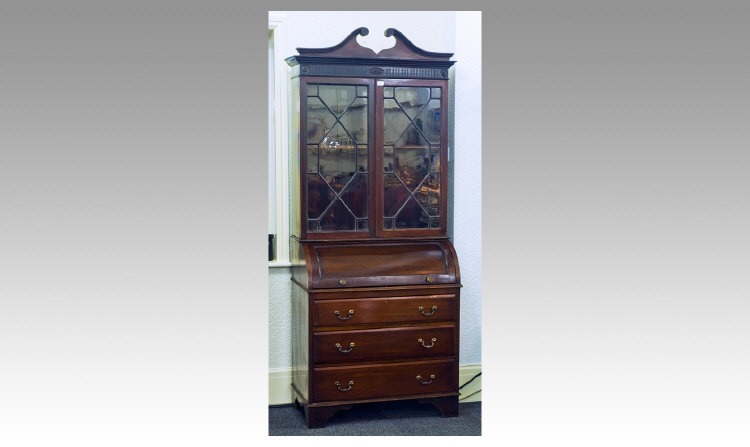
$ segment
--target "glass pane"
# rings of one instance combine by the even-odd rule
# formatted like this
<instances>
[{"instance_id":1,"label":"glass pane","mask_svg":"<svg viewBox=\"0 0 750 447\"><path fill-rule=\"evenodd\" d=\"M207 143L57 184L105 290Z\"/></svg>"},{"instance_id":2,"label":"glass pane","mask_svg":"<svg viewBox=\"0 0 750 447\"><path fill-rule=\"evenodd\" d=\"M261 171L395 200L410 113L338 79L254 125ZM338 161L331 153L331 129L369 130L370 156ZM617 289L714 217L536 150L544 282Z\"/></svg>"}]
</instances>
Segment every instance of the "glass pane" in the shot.
<instances>
[{"instance_id":1,"label":"glass pane","mask_svg":"<svg viewBox=\"0 0 750 447\"><path fill-rule=\"evenodd\" d=\"M308 218L313 219L320 217L320 216L335 197L335 193L331 189L318 174L308 174L307 190L308 206Z\"/></svg>"},{"instance_id":2,"label":"glass pane","mask_svg":"<svg viewBox=\"0 0 750 447\"><path fill-rule=\"evenodd\" d=\"M401 207L411 196L400 180L393 174L384 174L384 217L394 217Z\"/></svg>"},{"instance_id":3,"label":"glass pane","mask_svg":"<svg viewBox=\"0 0 750 447\"><path fill-rule=\"evenodd\" d=\"M359 174L349 183L349 185L340 196L340 199L344 202L356 217L361 218L366 218L368 214L368 209L367 205L368 201L368 187L367 176Z\"/></svg>"},{"instance_id":4,"label":"glass pane","mask_svg":"<svg viewBox=\"0 0 750 447\"><path fill-rule=\"evenodd\" d=\"M429 228L429 218L422 208L415 199L410 197L406 204L397 215L395 221L395 229L420 228Z\"/></svg>"},{"instance_id":5,"label":"glass pane","mask_svg":"<svg viewBox=\"0 0 750 447\"><path fill-rule=\"evenodd\" d=\"M384 170L383 177L383 229L441 229L441 154L440 150L441 138L441 100L442 92L440 88L420 87L396 87L391 91L384 89L383 108L384 112L383 155Z\"/></svg>"},{"instance_id":6,"label":"glass pane","mask_svg":"<svg viewBox=\"0 0 750 447\"><path fill-rule=\"evenodd\" d=\"M340 200L336 200L333 206L330 207L320 219L320 231L338 231L355 230L355 219L351 212L347 208Z\"/></svg>"},{"instance_id":7,"label":"glass pane","mask_svg":"<svg viewBox=\"0 0 750 447\"><path fill-rule=\"evenodd\" d=\"M396 147L394 153L394 166L396 174L411 191L416 189L429 172L429 146L405 146L403 147Z\"/></svg>"},{"instance_id":8,"label":"glass pane","mask_svg":"<svg viewBox=\"0 0 750 447\"><path fill-rule=\"evenodd\" d=\"M319 150L317 145L307 145L307 173L318 173L318 156Z\"/></svg>"},{"instance_id":9,"label":"glass pane","mask_svg":"<svg viewBox=\"0 0 750 447\"><path fill-rule=\"evenodd\" d=\"M362 173L366 173L368 170L368 145L361 145L357 147L357 172Z\"/></svg>"},{"instance_id":10,"label":"glass pane","mask_svg":"<svg viewBox=\"0 0 750 447\"><path fill-rule=\"evenodd\" d=\"M420 204L429 216L439 216L440 212L440 173L434 173L429 175L422 184L415 192L414 194Z\"/></svg>"},{"instance_id":11,"label":"glass pane","mask_svg":"<svg viewBox=\"0 0 750 447\"><path fill-rule=\"evenodd\" d=\"M355 174L356 164L356 151L347 134L343 129L341 125L337 123L332 130L324 139L320 146L319 157L319 173L328 184L337 191L341 191L349 180Z\"/></svg>"},{"instance_id":12,"label":"glass pane","mask_svg":"<svg viewBox=\"0 0 750 447\"><path fill-rule=\"evenodd\" d=\"M431 143L438 144L440 143L440 129L441 119L440 100L436 99L432 99L422 111L414 120L414 125L419 128L422 133Z\"/></svg>"},{"instance_id":13,"label":"glass pane","mask_svg":"<svg viewBox=\"0 0 750 447\"><path fill-rule=\"evenodd\" d=\"M383 91L384 97L385 98L393 98L394 96L394 88L392 87L384 87Z\"/></svg>"},{"instance_id":14,"label":"glass pane","mask_svg":"<svg viewBox=\"0 0 750 447\"><path fill-rule=\"evenodd\" d=\"M441 161L440 152L440 148L435 146L430 147L431 167L430 172L440 172L440 159Z\"/></svg>"},{"instance_id":15,"label":"glass pane","mask_svg":"<svg viewBox=\"0 0 750 447\"><path fill-rule=\"evenodd\" d=\"M410 124L411 122L408 117L403 111L396 101L392 99L384 99L384 143L388 145L393 144L398 140Z\"/></svg>"},{"instance_id":16,"label":"glass pane","mask_svg":"<svg viewBox=\"0 0 750 447\"><path fill-rule=\"evenodd\" d=\"M416 117L422 110L424 106L430 99L430 89L423 87L399 87L395 89L395 99L404 109L410 118Z\"/></svg>"},{"instance_id":17,"label":"glass pane","mask_svg":"<svg viewBox=\"0 0 750 447\"><path fill-rule=\"evenodd\" d=\"M394 170L393 160L394 146L384 146L383 152L384 154L384 172L393 172Z\"/></svg>"},{"instance_id":18,"label":"glass pane","mask_svg":"<svg viewBox=\"0 0 750 447\"><path fill-rule=\"evenodd\" d=\"M347 130L349 135L358 143L367 143L367 98L356 98L340 119L340 124Z\"/></svg>"},{"instance_id":19,"label":"glass pane","mask_svg":"<svg viewBox=\"0 0 750 447\"><path fill-rule=\"evenodd\" d=\"M321 84L319 87L319 97L330 109L336 116L340 116L355 98L355 86L337 85L329 85Z\"/></svg>"},{"instance_id":20,"label":"glass pane","mask_svg":"<svg viewBox=\"0 0 750 447\"><path fill-rule=\"evenodd\" d=\"M368 86L318 84L310 84L308 88L307 121L307 159L308 232L342 231L367 231L369 205L367 172L369 163L368 128Z\"/></svg>"},{"instance_id":21,"label":"glass pane","mask_svg":"<svg viewBox=\"0 0 750 447\"><path fill-rule=\"evenodd\" d=\"M307 104L307 143L318 144L336 122L335 117L317 97L309 97Z\"/></svg>"}]
</instances>

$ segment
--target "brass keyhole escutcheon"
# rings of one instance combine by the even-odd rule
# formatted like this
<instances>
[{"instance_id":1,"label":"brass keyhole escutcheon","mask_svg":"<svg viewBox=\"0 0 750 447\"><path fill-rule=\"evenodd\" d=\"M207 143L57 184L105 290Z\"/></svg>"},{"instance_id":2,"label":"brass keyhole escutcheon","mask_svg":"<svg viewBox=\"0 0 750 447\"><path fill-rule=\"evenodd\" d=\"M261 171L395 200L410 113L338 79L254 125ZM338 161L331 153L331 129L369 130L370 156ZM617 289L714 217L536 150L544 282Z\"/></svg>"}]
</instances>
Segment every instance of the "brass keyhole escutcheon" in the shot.
<instances>
[{"instance_id":1,"label":"brass keyhole escutcheon","mask_svg":"<svg viewBox=\"0 0 750 447\"><path fill-rule=\"evenodd\" d=\"M431 274L426 277L426 282L428 283L432 283L434 279Z\"/></svg>"},{"instance_id":2,"label":"brass keyhole escutcheon","mask_svg":"<svg viewBox=\"0 0 750 447\"><path fill-rule=\"evenodd\" d=\"M343 286L347 284L347 281L345 279L341 279L340 281L339 279L339 285Z\"/></svg>"}]
</instances>

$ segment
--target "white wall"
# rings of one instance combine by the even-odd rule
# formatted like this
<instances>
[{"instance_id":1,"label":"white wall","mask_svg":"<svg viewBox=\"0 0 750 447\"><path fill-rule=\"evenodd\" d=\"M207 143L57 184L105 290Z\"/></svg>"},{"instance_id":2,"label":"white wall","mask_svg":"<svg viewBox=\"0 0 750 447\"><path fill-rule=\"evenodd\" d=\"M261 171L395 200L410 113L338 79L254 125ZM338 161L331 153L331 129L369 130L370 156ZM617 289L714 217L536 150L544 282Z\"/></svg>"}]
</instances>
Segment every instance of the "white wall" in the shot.
<instances>
[{"instance_id":1,"label":"white wall","mask_svg":"<svg viewBox=\"0 0 750 447\"><path fill-rule=\"evenodd\" d=\"M285 65L283 58L297 54L295 47L325 47L337 44L353 30L362 26L368 27L370 35L359 38L362 44L377 49L393 45L383 35L384 30L391 27L400 31L416 45L428 51L454 52L455 100L454 143L452 163L454 171L453 190L454 198L453 239L459 259L463 288L461 294L461 326L460 365L481 365L481 102L481 21L479 12L331 12L284 12L270 12L274 18L283 20L277 31L276 48L276 63ZM269 366L272 371L291 367L291 340L290 273L288 267L269 268Z\"/></svg>"}]
</instances>

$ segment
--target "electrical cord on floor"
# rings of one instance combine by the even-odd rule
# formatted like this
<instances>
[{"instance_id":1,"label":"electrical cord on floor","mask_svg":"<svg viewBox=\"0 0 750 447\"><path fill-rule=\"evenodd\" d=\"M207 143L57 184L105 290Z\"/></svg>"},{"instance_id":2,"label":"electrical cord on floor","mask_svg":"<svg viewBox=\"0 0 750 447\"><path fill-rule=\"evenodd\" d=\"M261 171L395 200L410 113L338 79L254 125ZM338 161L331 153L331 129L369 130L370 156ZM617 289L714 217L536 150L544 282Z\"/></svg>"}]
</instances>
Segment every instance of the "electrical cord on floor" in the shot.
<instances>
[{"instance_id":1,"label":"electrical cord on floor","mask_svg":"<svg viewBox=\"0 0 750 447\"><path fill-rule=\"evenodd\" d=\"M470 397L476 394L481 392L482 390L480 389L466 396L459 398L459 401L462 401L469 398Z\"/></svg>"},{"instance_id":2,"label":"electrical cord on floor","mask_svg":"<svg viewBox=\"0 0 750 447\"><path fill-rule=\"evenodd\" d=\"M478 373L468 381L466 382L457 389L460 390L470 383L482 374L480 371L479 373Z\"/></svg>"},{"instance_id":3,"label":"electrical cord on floor","mask_svg":"<svg viewBox=\"0 0 750 447\"><path fill-rule=\"evenodd\" d=\"M458 388L459 392L459 395L461 395L460 390L473 381L478 377L481 376L481 372L479 372L473 377ZM468 395L462 397L458 399L460 400L464 400L480 392L481 392L481 387L480 389Z\"/></svg>"}]
</instances>

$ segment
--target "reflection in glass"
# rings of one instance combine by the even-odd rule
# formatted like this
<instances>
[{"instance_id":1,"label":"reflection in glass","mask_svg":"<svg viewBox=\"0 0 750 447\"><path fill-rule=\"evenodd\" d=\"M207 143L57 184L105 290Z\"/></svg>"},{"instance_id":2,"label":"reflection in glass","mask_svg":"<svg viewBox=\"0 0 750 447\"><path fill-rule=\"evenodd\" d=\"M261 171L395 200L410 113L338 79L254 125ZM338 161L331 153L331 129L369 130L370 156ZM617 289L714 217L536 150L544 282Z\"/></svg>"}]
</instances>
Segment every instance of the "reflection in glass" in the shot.
<instances>
[{"instance_id":1,"label":"reflection in glass","mask_svg":"<svg viewBox=\"0 0 750 447\"><path fill-rule=\"evenodd\" d=\"M342 140L346 142L346 133L340 123L337 123L334 128L324 139L320 146L319 161L319 173L329 185L337 191L341 191L355 173L356 165L356 153L351 143L345 144L340 143Z\"/></svg>"},{"instance_id":2,"label":"reflection in glass","mask_svg":"<svg viewBox=\"0 0 750 447\"><path fill-rule=\"evenodd\" d=\"M308 232L343 231L367 231L368 205L367 179L368 163L367 127L368 117L368 86L316 84L308 84L307 112L308 166L307 199L308 205Z\"/></svg>"},{"instance_id":3,"label":"reflection in glass","mask_svg":"<svg viewBox=\"0 0 750 447\"><path fill-rule=\"evenodd\" d=\"M354 215L355 217L362 218L366 218L368 213L367 203L368 193L368 184L366 175L358 174L349 184L345 191L340 195L340 199L345 203Z\"/></svg>"},{"instance_id":4,"label":"reflection in glass","mask_svg":"<svg viewBox=\"0 0 750 447\"><path fill-rule=\"evenodd\" d=\"M421 228L429 228L429 218L422 208L412 196L409 199L399 212L395 220L395 228L398 229Z\"/></svg>"},{"instance_id":5,"label":"reflection in glass","mask_svg":"<svg viewBox=\"0 0 750 447\"><path fill-rule=\"evenodd\" d=\"M429 100L430 98L430 88L412 87L397 87L395 90L395 99L404 109L410 118L414 118L422 109Z\"/></svg>"},{"instance_id":6,"label":"reflection in glass","mask_svg":"<svg viewBox=\"0 0 750 447\"><path fill-rule=\"evenodd\" d=\"M384 146L383 151L384 162L383 164L384 168L384 172L394 172L393 158L394 150L393 146Z\"/></svg>"},{"instance_id":7,"label":"reflection in glass","mask_svg":"<svg viewBox=\"0 0 750 447\"><path fill-rule=\"evenodd\" d=\"M307 142L313 144L319 143L336 122L336 118L320 100L318 97L309 97L307 104L307 121L306 125L307 131Z\"/></svg>"},{"instance_id":8,"label":"reflection in glass","mask_svg":"<svg viewBox=\"0 0 750 447\"><path fill-rule=\"evenodd\" d=\"M383 135L384 171L383 210L384 214L383 229L440 228L440 205L441 201L440 168L441 101L439 88L419 87L394 87L391 99L386 93L383 101L384 119Z\"/></svg>"},{"instance_id":9,"label":"reflection in glass","mask_svg":"<svg viewBox=\"0 0 750 447\"><path fill-rule=\"evenodd\" d=\"M348 131L348 136L356 143L367 143L367 98L356 98L351 104L344 114L341 116L340 121L341 125Z\"/></svg>"},{"instance_id":10,"label":"reflection in glass","mask_svg":"<svg viewBox=\"0 0 750 447\"><path fill-rule=\"evenodd\" d=\"M320 231L328 231L355 230L355 218L346 206L341 200L336 200L334 204L328 209L320 219Z\"/></svg>"},{"instance_id":11,"label":"reflection in glass","mask_svg":"<svg viewBox=\"0 0 750 447\"><path fill-rule=\"evenodd\" d=\"M342 114L347 107L355 98L355 87L353 86L319 84L319 98L329 107L332 112L338 116Z\"/></svg>"},{"instance_id":12,"label":"reflection in glass","mask_svg":"<svg viewBox=\"0 0 750 447\"><path fill-rule=\"evenodd\" d=\"M415 192L414 195L427 214L431 216L438 216L440 213L440 173L434 173L429 175L421 185Z\"/></svg>"},{"instance_id":13,"label":"reflection in glass","mask_svg":"<svg viewBox=\"0 0 750 447\"><path fill-rule=\"evenodd\" d=\"M308 174L307 186L308 210L308 218L317 219L336 196L334 192L320 176L319 174Z\"/></svg>"},{"instance_id":14,"label":"reflection in glass","mask_svg":"<svg viewBox=\"0 0 750 447\"><path fill-rule=\"evenodd\" d=\"M358 145L357 148L357 173L366 173L368 170L368 145Z\"/></svg>"},{"instance_id":15,"label":"reflection in glass","mask_svg":"<svg viewBox=\"0 0 750 447\"><path fill-rule=\"evenodd\" d=\"M430 149L430 163L431 167L430 172L440 172L440 162L441 158L440 149L438 146L432 146Z\"/></svg>"},{"instance_id":16,"label":"reflection in glass","mask_svg":"<svg viewBox=\"0 0 750 447\"><path fill-rule=\"evenodd\" d=\"M307 145L307 173L318 173L318 159L319 149L318 145Z\"/></svg>"},{"instance_id":17,"label":"reflection in glass","mask_svg":"<svg viewBox=\"0 0 750 447\"><path fill-rule=\"evenodd\" d=\"M419 185L429 172L429 168L428 147L407 147L396 147L394 154L394 166L396 175L403 181L410 190L414 190Z\"/></svg>"},{"instance_id":18,"label":"reflection in glass","mask_svg":"<svg viewBox=\"0 0 750 447\"><path fill-rule=\"evenodd\" d=\"M394 217L405 202L411 197L408 191L400 180L393 174L384 174L384 217Z\"/></svg>"},{"instance_id":19,"label":"reflection in glass","mask_svg":"<svg viewBox=\"0 0 750 447\"><path fill-rule=\"evenodd\" d=\"M428 139L430 143L436 144L440 144L440 100L434 99L429 101L429 102L414 120L414 127L418 128L421 134Z\"/></svg>"}]
</instances>

